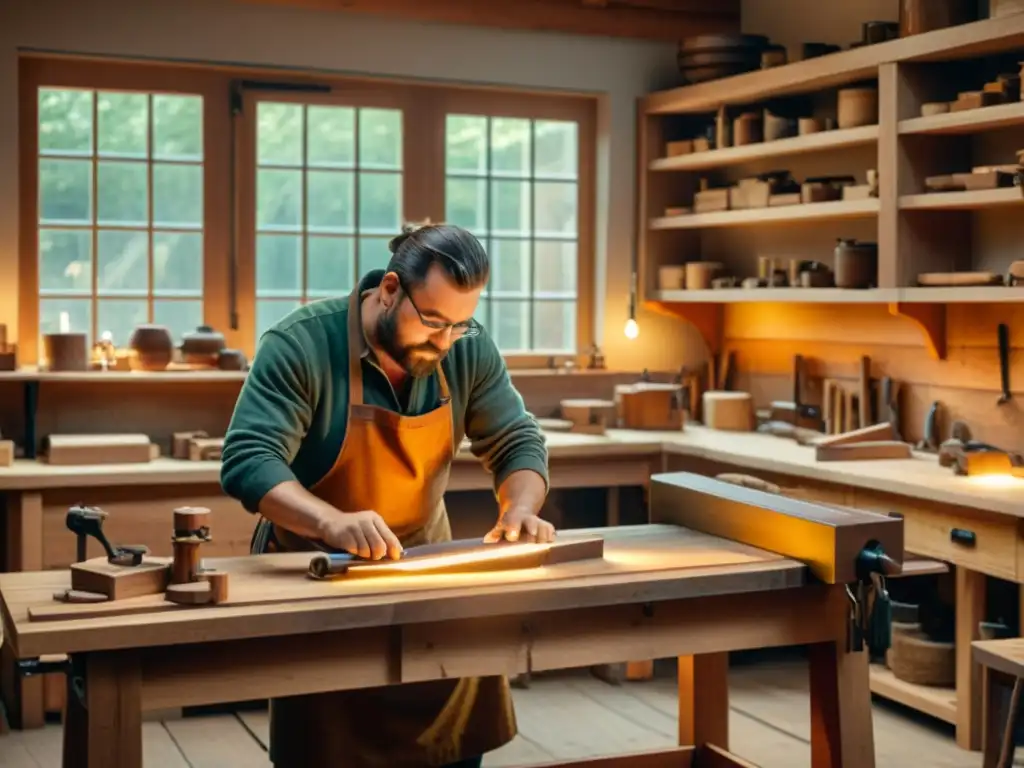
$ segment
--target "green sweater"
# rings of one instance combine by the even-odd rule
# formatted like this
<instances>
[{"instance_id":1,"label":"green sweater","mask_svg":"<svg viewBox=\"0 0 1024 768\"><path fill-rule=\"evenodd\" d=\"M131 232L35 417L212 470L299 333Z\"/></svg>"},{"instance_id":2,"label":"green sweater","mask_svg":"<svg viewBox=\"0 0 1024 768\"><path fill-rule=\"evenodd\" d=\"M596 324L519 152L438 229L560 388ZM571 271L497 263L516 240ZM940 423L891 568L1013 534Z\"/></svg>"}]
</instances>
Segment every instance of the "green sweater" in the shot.
<instances>
[{"instance_id":1,"label":"green sweater","mask_svg":"<svg viewBox=\"0 0 1024 768\"><path fill-rule=\"evenodd\" d=\"M309 489L331 469L345 439L348 403L348 296L311 303L288 315L264 334L236 404L223 446L221 480L224 491L255 513L264 494L282 482L296 480ZM546 443L536 420L527 412L493 340L485 333L457 341L442 363L452 399L453 445L458 446L465 434L472 441L471 450L493 476L495 489L515 470L530 469L548 480ZM416 416L435 407L440 397L438 376L413 380L404 411L388 380L369 354L362 355L365 403ZM374 271L362 279L360 291L379 285L384 271Z\"/></svg>"}]
</instances>

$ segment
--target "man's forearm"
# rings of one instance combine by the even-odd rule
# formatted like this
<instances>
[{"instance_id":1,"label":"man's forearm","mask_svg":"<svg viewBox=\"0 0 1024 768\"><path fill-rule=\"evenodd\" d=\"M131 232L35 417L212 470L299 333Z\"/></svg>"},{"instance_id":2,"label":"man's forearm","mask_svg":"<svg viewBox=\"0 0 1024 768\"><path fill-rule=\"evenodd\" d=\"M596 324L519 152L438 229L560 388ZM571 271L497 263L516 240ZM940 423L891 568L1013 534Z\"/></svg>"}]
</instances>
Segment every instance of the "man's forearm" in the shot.
<instances>
[{"instance_id":1,"label":"man's forearm","mask_svg":"<svg viewBox=\"0 0 1024 768\"><path fill-rule=\"evenodd\" d=\"M338 514L338 510L312 494L296 481L287 481L279 484L265 494L259 504L259 513L268 520L295 534L310 539L321 539L326 521L332 516Z\"/></svg>"},{"instance_id":2,"label":"man's forearm","mask_svg":"<svg viewBox=\"0 0 1024 768\"><path fill-rule=\"evenodd\" d=\"M510 508L519 508L527 510L532 514L538 514L543 506L547 492L547 486L543 476L532 470L525 469L513 472L505 478L498 489L498 497L500 512L503 516Z\"/></svg>"}]
</instances>

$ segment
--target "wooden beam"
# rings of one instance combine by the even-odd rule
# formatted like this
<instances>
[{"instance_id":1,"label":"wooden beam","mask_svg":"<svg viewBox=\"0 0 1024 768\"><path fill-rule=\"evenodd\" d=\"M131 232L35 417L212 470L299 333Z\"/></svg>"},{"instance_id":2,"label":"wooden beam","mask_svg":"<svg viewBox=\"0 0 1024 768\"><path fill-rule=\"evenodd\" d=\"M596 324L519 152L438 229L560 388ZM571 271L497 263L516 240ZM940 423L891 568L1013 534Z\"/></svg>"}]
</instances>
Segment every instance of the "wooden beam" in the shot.
<instances>
[{"instance_id":1,"label":"wooden beam","mask_svg":"<svg viewBox=\"0 0 1024 768\"><path fill-rule=\"evenodd\" d=\"M235 0L240 3L279 5L325 11L356 13L394 17L422 21L587 35L677 41L688 36L740 31L740 0L717 0L714 4L701 0L609 0L599 3L580 0L436 0L427 3L421 0Z\"/></svg>"}]
</instances>

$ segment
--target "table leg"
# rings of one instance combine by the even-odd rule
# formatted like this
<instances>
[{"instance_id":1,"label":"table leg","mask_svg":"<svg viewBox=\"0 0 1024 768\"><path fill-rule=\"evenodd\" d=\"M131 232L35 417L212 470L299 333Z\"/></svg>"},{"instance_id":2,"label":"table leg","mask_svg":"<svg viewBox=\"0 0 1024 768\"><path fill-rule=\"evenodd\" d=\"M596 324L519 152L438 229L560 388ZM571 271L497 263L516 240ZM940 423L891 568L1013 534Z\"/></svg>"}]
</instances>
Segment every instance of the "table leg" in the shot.
<instances>
[{"instance_id":1,"label":"table leg","mask_svg":"<svg viewBox=\"0 0 1024 768\"><path fill-rule=\"evenodd\" d=\"M810 663L811 742L812 768L874 768L875 760L868 658L868 652L848 653L844 643L826 642L808 646Z\"/></svg>"},{"instance_id":2,"label":"table leg","mask_svg":"<svg viewBox=\"0 0 1024 768\"><path fill-rule=\"evenodd\" d=\"M142 768L141 672L138 657L133 651L90 654L84 658L85 707L83 711L79 700L69 688L64 748L64 768Z\"/></svg>"},{"instance_id":3,"label":"table leg","mask_svg":"<svg viewBox=\"0 0 1024 768\"><path fill-rule=\"evenodd\" d=\"M957 566L955 575L956 671L956 697L957 705L956 740L961 748L976 751L982 748L982 699L981 668L973 660L971 643L980 638L979 625L984 619L986 603L986 575Z\"/></svg>"},{"instance_id":4,"label":"table leg","mask_svg":"<svg viewBox=\"0 0 1024 768\"><path fill-rule=\"evenodd\" d=\"M728 751L729 738L728 733L729 701L728 694L728 653L718 653L679 657L678 662L678 742L680 746L694 745L700 751L704 746L713 745Z\"/></svg>"}]
</instances>

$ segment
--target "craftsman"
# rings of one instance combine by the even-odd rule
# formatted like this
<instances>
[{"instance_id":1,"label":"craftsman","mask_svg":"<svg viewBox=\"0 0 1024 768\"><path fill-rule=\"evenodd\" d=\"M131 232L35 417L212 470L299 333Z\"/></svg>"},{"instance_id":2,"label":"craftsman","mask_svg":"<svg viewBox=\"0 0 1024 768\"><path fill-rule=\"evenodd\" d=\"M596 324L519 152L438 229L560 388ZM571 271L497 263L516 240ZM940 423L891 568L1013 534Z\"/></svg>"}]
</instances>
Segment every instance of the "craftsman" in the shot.
<instances>
[{"instance_id":1,"label":"craftsman","mask_svg":"<svg viewBox=\"0 0 1024 768\"><path fill-rule=\"evenodd\" d=\"M291 313L264 334L237 403L223 449L222 483L226 492L260 517L252 542L253 554L328 546L366 558L401 558L402 548L451 539L443 498L452 459L464 435L494 480L500 516L485 540L551 541L554 527L538 517L548 489L546 444L536 420L528 414L493 340L473 318L489 274L489 258L479 241L464 229L443 224L406 230L390 242L391 258L386 270L367 273L350 296L311 303ZM480 766L483 754L513 739L516 729L508 680L502 676L399 685L367 691L333 692L271 701L271 759L277 768L342 767Z\"/></svg>"}]
</instances>

